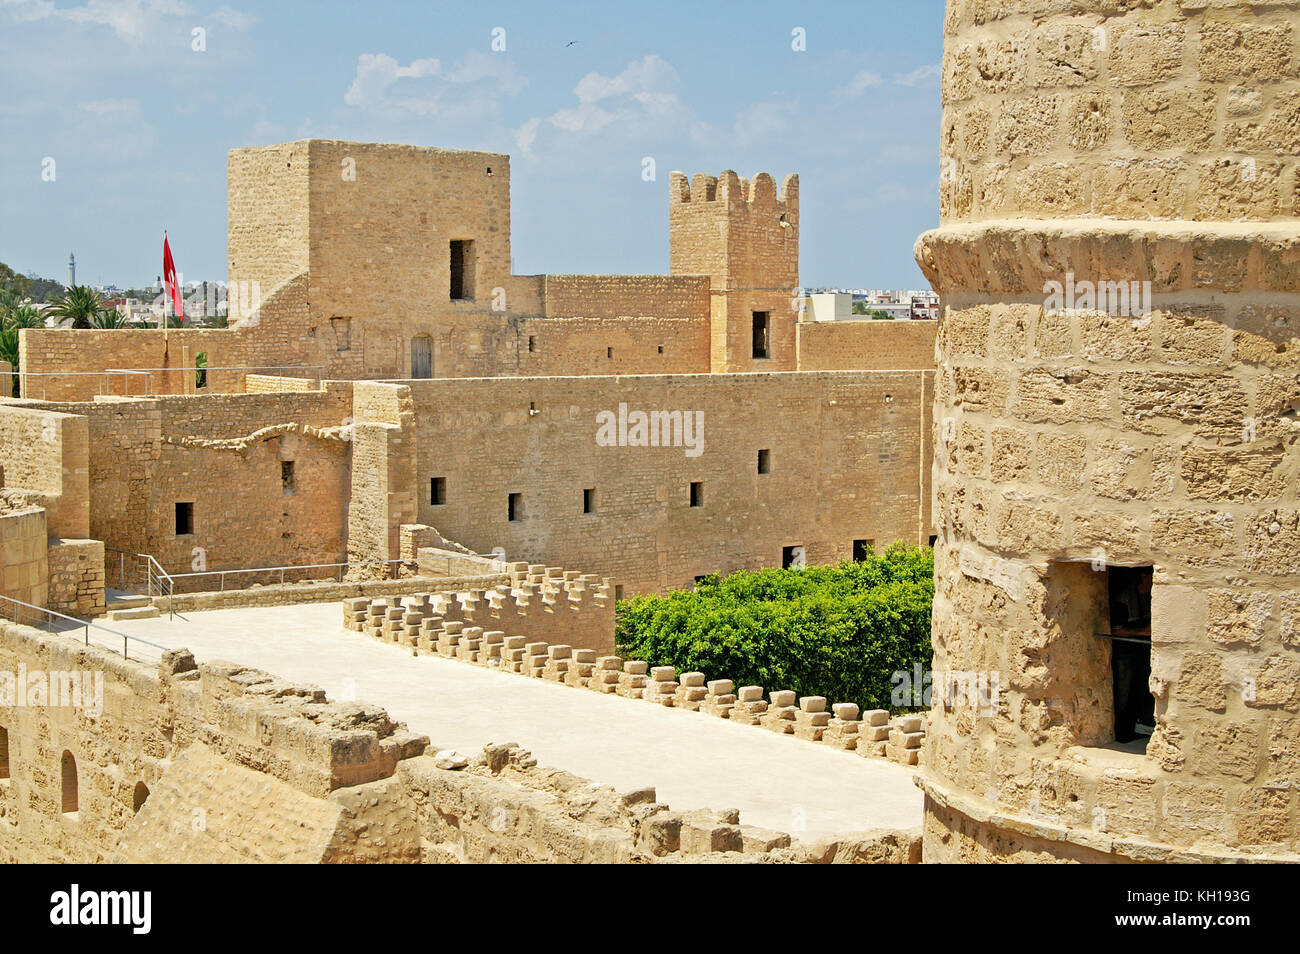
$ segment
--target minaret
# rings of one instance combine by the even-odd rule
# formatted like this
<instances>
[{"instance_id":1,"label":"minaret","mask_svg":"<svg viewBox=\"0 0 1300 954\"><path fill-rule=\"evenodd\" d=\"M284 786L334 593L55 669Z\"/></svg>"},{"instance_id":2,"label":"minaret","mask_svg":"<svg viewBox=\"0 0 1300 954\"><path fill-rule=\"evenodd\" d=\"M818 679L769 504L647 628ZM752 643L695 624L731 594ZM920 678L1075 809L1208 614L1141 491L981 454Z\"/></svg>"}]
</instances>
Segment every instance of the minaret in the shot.
<instances>
[{"instance_id":1,"label":"minaret","mask_svg":"<svg viewBox=\"0 0 1300 954\"><path fill-rule=\"evenodd\" d=\"M70 251L68 266L68 280L67 285L69 289L75 286L75 266L76 268L75 255Z\"/></svg>"}]
</instances>

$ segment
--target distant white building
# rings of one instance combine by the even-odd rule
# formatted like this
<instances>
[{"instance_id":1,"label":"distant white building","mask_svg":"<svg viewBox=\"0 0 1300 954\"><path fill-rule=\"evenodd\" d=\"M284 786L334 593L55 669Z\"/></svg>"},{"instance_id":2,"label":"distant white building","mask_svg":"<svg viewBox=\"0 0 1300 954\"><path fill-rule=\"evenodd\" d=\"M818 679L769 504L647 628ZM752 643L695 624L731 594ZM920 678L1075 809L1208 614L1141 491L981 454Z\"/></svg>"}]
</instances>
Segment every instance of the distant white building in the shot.
<instances>
[{"instance_id":1,"label":"distant white building","mask_svg":"<svg viewBox=\"0 0 1300 954\"><path fill-rule=\"evenodd\" d=\"M852 295L847 293L818 293L807 296L808 305L804 320L813 321L824 321L847 320L852 318Z\"/></svg>"}]
</instances>

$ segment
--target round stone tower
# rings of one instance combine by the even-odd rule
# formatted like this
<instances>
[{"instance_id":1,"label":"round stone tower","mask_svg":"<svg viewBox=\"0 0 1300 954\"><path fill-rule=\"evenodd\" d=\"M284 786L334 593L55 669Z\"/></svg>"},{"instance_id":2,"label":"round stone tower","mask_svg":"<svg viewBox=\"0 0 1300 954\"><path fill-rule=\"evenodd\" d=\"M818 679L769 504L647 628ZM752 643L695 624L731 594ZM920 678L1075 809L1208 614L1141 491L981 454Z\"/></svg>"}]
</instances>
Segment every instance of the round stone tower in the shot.
<instances>
[{"instance_id":1,"label":"round stone tower","mask_svg":"<svg viewBox=\"0 0 1300 954\"><path fill-rule=\"evenodd\" d=\"M944 301L935 407L936 580L933 695L921 783L926 793L925 858L929 861L1035 861L1300 860L1300 0L949 0L945 24L940 227L918 239L915 257Z\"/></svg>"}]
</instances>

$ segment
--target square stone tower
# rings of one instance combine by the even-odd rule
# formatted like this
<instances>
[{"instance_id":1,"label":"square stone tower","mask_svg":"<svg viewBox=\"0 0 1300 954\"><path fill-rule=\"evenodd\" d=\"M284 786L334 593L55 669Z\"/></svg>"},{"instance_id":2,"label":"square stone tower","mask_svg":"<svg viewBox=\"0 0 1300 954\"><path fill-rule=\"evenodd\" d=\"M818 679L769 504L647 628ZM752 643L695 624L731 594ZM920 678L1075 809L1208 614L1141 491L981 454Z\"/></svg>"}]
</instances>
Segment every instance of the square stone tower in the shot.
<instances>
[{"instance_id":1,"label":"square stone tower","mask_svg":"<svg viewBox=\"0 0 1300 954\"><path fill-rule=\"evenodd\" d=\"M698 173L691 182L682 172L670 174L670 274L703 274L711 277L711 371L717 372L779 371L796 369L795 336L797 304L799 229L798 176L790 173L783 181L779 197L774 179L764 172L747 181L728 169L718 178Z\"/></svg>"},{"instance_id":2,"label":"square stone tower","mask_svg":"<svg viewBox=\"0 0 1300 954\"><path fill-rule=\"evenodd\" d=\"M280 349L300 363L304 357L339 376L420 376L420 354L408 344L452 326L481 322L510 280L510 169L507 155L391 144L307 140L270 146L231 150L228 159L228 244L232 321L248 317L259 302L257 363L273 363Z\"/></svg>"}]
</instances>

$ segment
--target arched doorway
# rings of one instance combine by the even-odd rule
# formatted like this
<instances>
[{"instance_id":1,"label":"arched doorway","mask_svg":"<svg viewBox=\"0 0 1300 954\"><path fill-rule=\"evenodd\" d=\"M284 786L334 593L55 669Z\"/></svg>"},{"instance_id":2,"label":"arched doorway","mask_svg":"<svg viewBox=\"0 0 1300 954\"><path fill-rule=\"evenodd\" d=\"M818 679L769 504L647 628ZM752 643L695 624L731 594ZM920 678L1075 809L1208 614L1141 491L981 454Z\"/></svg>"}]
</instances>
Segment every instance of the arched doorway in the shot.
<instances>
[{"instance_id":1,"label":"arched doorway","mask_svg":"<svg viewBox=\"0 0 1300 954\"><path fill-rule=\"evenodd\" d=\"M432 339L427 335L420 335L412 338L411 351L411 377L415 379L433 378L433 360Z\"/></svg>"},{"instance_id":2,"label":"arched doorway","mask_svg":"<svg viewBox=\"0 0 1300 954\"><path fill-rule=\"evenodd\" d=\"M61 809L63 813L68 814L77 813L79 806L79 789L76 760L69 750L64 750L61 759Z\"/></svg>"}]
</instances>

